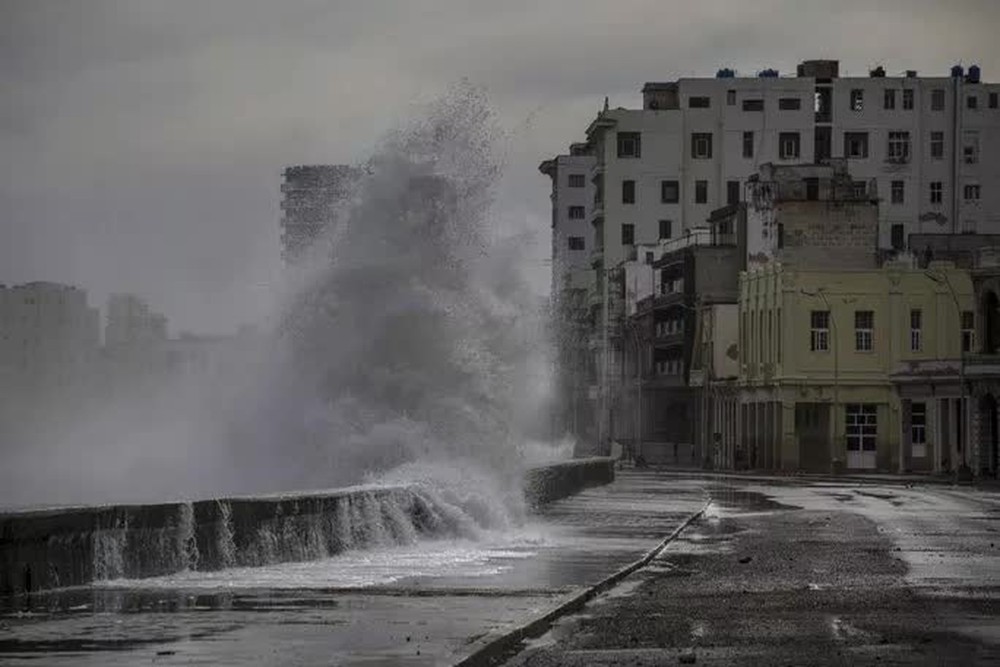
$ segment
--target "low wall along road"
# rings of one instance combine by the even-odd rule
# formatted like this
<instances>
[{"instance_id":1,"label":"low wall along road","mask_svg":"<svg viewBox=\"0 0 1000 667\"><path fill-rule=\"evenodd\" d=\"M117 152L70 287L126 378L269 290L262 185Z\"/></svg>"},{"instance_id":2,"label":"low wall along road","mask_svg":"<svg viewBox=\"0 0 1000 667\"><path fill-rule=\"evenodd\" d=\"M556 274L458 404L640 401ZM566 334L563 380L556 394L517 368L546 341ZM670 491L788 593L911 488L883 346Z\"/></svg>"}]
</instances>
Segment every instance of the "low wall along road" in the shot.
<instances>
[{"instance_id":1,"label":"low wall along road","mask_svg":"<svg viewBox=\"0 0 1000 667\"><path fill-rule=\"evenodd\" d=\"M12 595L109 579L152 577L185 570L208 570L325 558L346 550L406 543L422 537L455 537L468 534L468 517L457 507L427 488L414 486L360 487L328 491L147 505L128 505L72 508L0 514L0 595ZM609 483L614 479L613 461L607 457L575 460L527 470L524 482L525 499L530 507L537 508L591 486Z\"/></svg>"}]
</instances>

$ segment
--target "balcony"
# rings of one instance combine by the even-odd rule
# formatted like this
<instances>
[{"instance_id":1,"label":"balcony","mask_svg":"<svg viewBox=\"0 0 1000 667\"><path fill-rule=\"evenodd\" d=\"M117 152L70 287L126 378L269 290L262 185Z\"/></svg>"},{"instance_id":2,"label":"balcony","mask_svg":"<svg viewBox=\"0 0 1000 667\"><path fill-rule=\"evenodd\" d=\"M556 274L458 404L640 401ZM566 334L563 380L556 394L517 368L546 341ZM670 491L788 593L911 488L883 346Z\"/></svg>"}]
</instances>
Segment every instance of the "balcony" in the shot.
<instances>
[{"instance_id":1,"label":"balcony","mask_svg":"<svg viewBox=\"0 0 1000 667\"><path fill-rule=\"evenodd\" d=\"M664 240L659 242L659 249L662 256L685 248L697 246L713 246L734 247L737 241L735 233L721 233L705 227L697 227L688 230L685 234L675 239Z\"/></svg>"},{"instance_id":2,"label":"balcony","mask_svg":"<svg viewBox=\"0 0 1000 667\"><path fill-rule=\"evenodd\" d=\"M964 373L967 378L996 378L1000 377L1000 353L988 354L979 353L981 354L966 354L964 357Z\"/></svg>"}]
</instances>

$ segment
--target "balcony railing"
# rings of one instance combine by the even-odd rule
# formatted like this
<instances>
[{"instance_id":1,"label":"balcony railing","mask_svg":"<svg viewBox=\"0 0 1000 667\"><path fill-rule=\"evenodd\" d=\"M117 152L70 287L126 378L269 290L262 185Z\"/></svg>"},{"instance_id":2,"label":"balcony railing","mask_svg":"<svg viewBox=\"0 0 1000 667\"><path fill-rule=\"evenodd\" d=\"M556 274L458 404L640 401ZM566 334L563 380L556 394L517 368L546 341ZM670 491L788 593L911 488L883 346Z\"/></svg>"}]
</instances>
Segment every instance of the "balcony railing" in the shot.
<instances>
[{"instance_id":1,"label":"balcony railing","mask_svg":"<svg viewBox=\"0 0 1000 667\"><path fill-rule=\"evenodd\" d=\"M659 243L660 253L667 254L682 249L694 246L736 246L736 235L732 233L722 233L706 228L694 228L689 230L683 235L675 239L664 240Z\"/></svg>"}]
</instances>

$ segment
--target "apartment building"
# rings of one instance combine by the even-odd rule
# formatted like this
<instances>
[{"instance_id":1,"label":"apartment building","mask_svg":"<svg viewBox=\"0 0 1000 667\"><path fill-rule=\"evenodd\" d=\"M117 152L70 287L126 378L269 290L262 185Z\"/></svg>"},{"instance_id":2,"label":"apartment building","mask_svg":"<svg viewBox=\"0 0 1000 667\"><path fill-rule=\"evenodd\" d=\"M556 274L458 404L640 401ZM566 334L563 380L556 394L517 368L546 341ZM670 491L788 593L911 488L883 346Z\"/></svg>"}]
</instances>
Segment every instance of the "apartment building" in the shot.
<instances>
[{"instance_id":1,"label":"apartment building","mask_svg":"<svg viewBox=\"0 0 1000 667\"><path fill-rule=\"evenodd\" d=\"M100 345L99 312L88 305L86 290L72 286L48 282L33 282L9 287L0 285L0 386L6 394L13 392L28 396L33 390L57 387L68 388L86 381L96 362Z\"/></svg>"},{"instance_id":2,"label":"apartment building","mask_svg":"<svg viewBox=\"0 0 1000 667\"><path fill-rule=\"evenodd\" d=\"M594 185L591 176L594 158L587 144L577 143L571 145L567 154L556 156L539 164L539 171L551 178L551 250L552 272L550 310L556 357L556 379L555 436L570 432L576 434L592 434L594 429L593 412L589 405L588 393L590 385L589 318L586 309L586 299L595 282L589 259L594 239L589 217L594 201Z\"/></svg>"},{"instance_id":3,"label":"apartment building","mask_svg":"<svg viewBox=\"0 0 1000 667\"><path fill-rule=\"evenodd\" d=\"M636 246L666 242L704 223L713 210L747 200L748 182L765 165L834 165L853 179L847 187L855 200L879 203L874 236L880 261L900 252L925 250L909 243L912 236L1000 233L1000 189L990 185L1000 182L1000 85L983 83L979 67L954 67L944 76L922 77L912 70L890 77L882 66L863 76L842 77L838 60L811 60L801 63L792 77L767 68L752 77L739 77L731 70L721 69L715 78L687 78L644 85L642 109L609 108L608 103L586 130L587 146L593 157L594 203L588 215L593 233L589 257L595 280L587 304L597 361L591 396L605 396L614 363L600 360L605 350L623 349L614 339L618 325L609 303L620 289L609 287L605 278L636 254ZM593 406L604 414L609 402Z\"/></svg>"},{"instance_id":4,"label":"apartment building","mask_svg":"<svg viewBox=\"0 0 1000 667\"><path fill-rule=\"evenodd\" d=\"M591 213L596 247L603 249L603 264L613 266L626 255L625 246L671 237L704 221L712 210L743 199L746 180L764 164L811 164L842 158L858 184L880 201L879 247L904 249L909 233L1000 233L1000 189L989 185L1000 181L1000 85L982 83L979 68L954 68L950 76L922 77L911 71L900 77L886 76L883 67L872 71L868 77L839 77L839 61L805 61L791 78L769 69L755 77L736 77L731 70L720 70L716 78L684 78L671 82L645 84L642 109L605 109L591 124L586 133L595 155L594 179L600 203Z\"/></svg>"},{"instance_id":5,"label":"apartment building","mask_svg":"<svg viewBox=\"0 0 1000 667\"><path fill-rule=\"evenodd\" d=\"M962 401L958 373L968 313L973 310L973 292L969 272L939 261L923 269L912 262L892 261L879 268L838 270L784 267L778 263L742 275L740 287L740 389L737 461L752 467L823 471L847 469L878 469L886 471L952 468L961 457L960 447L969 419ZM918 394L899 391L899 384L913 386L917 380L927 386L918 393L934 396L934 401L913 401ZM926 374L933 367L938 376Z\"/></svg>"}]
</instances>

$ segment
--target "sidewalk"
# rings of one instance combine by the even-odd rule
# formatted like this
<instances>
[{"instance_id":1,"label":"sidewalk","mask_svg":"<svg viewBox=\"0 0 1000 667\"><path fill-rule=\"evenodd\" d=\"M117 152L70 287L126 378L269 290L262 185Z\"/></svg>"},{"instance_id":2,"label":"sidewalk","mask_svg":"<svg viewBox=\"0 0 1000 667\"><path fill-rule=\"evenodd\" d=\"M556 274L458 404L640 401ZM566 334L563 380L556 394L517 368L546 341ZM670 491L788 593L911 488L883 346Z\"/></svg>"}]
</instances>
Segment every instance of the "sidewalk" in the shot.
<instances>
[{"instance_id":1,"label":"sidewalk","mask_svg":"<svg viewBox=\"0 0 1000 667\"><path fill-rule=\"evenodd\" d=\"M794 482L843 483L906 485L929 484L1000 491L1000 479L976 478L970 481L957 481L954 473L939 474L927 473L896 473L874 472L868 473L854 472L839 474L778 471L770 470L707 470L693 466L657 465L646 468L650 472L706 479L751 479L775 483ZM626 461L620 461L616 464L618 469L635 469L634 463Z\"/></svg>"}]
</instances>

